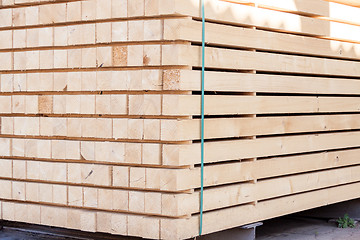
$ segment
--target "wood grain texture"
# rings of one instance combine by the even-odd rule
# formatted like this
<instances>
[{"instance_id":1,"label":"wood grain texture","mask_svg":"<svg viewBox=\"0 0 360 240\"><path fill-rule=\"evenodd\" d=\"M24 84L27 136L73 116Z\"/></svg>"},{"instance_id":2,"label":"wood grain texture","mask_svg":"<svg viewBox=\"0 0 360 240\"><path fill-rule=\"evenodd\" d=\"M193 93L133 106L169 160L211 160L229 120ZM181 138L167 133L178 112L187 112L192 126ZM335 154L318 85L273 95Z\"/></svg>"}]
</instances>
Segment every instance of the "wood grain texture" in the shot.
<instances>
[{"instance_id":1,"label":"wood grain texture","mask_svg":"<svg viewBox=\"0 0 360 240\"><path fill-rule=\"evenodd\" d=\"M0 0L0 121L0 219L95 232L155 239L184 239L198 236L199 225L200 145L201 29L200 3L196 0L67 0ZM210 233L307 209L359 197L359 158L360 34L359 8L323 0L276 1L270 0L236 0L230 1L206 0L205 97L204 233Z\"/></svg>"}]
</instances>

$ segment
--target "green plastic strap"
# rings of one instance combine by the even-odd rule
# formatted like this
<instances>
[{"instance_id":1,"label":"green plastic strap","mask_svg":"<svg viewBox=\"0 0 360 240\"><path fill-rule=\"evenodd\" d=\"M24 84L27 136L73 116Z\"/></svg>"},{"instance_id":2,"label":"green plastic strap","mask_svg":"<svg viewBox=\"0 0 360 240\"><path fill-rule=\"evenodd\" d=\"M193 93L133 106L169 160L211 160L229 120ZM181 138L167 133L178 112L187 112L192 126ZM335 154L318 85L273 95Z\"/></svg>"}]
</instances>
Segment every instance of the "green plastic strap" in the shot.
<instances>
[{"instance_id":1,"label":"green plastic strap","mask_svg":"<svg viewBox=\"0 0 360 240\"><path fill-rule=\"evenodd\" d=\"M202 235L203 219L203 199L204 177L204 98L205 92L204 88L205 76L205 12L204 1L206 0L201 0L201 4L202 26L202 62L201 83L201 182L200 203L200 216L199 233L200 237Z\"/></svg>"}]
</instances>

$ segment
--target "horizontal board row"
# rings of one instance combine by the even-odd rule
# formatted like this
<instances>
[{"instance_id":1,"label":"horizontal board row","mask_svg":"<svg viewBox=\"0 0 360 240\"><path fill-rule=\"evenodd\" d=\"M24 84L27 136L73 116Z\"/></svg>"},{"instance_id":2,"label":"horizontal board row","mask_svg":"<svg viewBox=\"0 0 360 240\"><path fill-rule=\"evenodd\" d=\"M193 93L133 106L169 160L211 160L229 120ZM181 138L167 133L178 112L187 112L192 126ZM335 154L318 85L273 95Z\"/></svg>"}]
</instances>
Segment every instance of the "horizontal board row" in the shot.
<instances>
[{"instance_id":1,"label":"horizontal board row","mask_svg":"<svg viewBox=\"0 0 360 240\"><path fill-rule=\"evenodd\" d=\"M333 2L329 2L325 0L304 0L300 1L292 0L280 0L276 1L262 0L258 1L254 0L231 0L231 2L243 4L251 4L255 5L261 8L268 9L302 15L306 15L312 17L317 16L315 17L332 21L341 22L352 24L360 24L360 20L359 15L360 11L358 8L346 5L340 4L341 0L336 4L336 0ZM346 12L346 14L343 13Z\"/></svg>"},{"instance_id":2,"label":"horizontal board row","mask_svg":"<svg viewBox=\"0 0 360 240\"><path fill-rule=\"evenodd\" d=\"M28 180L37 180L61 183L91 184L97 186L112 186L112 175L111 166L100 165L57 162L42 162L36 161L14 160L1 159L1 177ZM129 173L117 176L115 169L114 174L114 178L122 177L122 179L127 179ZM114 167L119 168L125 172L123 167ZM116 185L116 179L113 184Z\"/></svg>"},{"instance_id":3,"label":"horizontal board row","mask_svg":"<svg viewBox=\"0 0 360 240\"><path fill-rule=\"evenodd\" d=\"M127 114L127 95L60 95L33 95L29 96L19 95L7 96L0 96L0 103L1 105L0 110L2 114L7 113L44 113L42 114L51 113L67 114L76 113L84 113L86 112L96 114ZM160 105L160 98L158 95L158 101ZM152 95L148 98L151 99Z\"/></svg>"},{"instance_id":4,"label":"horizontal board row","mask_svg":"<svg viewBox=\"0 0 360 240\"><path fill-rule=\"evenodd\" d=\"M360 59L360 45L356 43L352 43L305 36L286 34L282 33L242 27L215 23L206 22L205 26L206 32L205 39L208 44L214 44L226 47L237 47L258 49L267 51L319 56L328 57L356 59ZM202 26L201 22L189 19L164 19L164 40L183 40L197 42L201 42L201 32Z\"/></svg>"},{"instance_id":5,"label":"horizontal board row","mask_svg":"<svg viewBox=\"0 0 360 240\"><path fill-rule=\"evenodd\" d=\"M200 139L200 120L196 119L184 119L180 120L164 119L142 119L120 118L99 118L73 117L69 118L59 117L0 117L1 121L1 127L0 134L8 136L31 137L48 137L54 139L59 137L72 139L83 138L87 139L115 141L120 140L156 140L176 142L181 141L188 141ZM205 119L205 139L212 139L266 135L314 132L321 132L360 129L360 115L356 114L352 115L333 115L299 116L261 117L253 118L223 118ZM220 129L216 126L222 126Z\"/></svg>"},{"instance_id":6,"label":"horizontal board row","mask_svg":"<svg viewBox=\"0 0 360 240\"><path fill-rule=\"evenodd\" d=\"M336 153L337 156L333 155L334 159L335 160L331 160L332 163L327 162L329 163L327 164L339 164L339 157L340 155L340 161L344 160L343 159L343 156L341 155L342 154L338 155L339 153ZM296 161L299 162L294 164L298 166L303 168L307 165L302 161ZM314 165L318 165L318 163L314 163L314 159L313 157L308 159L311 160L307 162L311 163L310 162ZM353 175L349 172L348 176L354 176L359 174L357 174ZM346 154L348 154L351 152L349 151L345 151ZM351 161L351 159L347 159L344 161ZM281 169L277 167L276 167L275 165L274 169ZM325 154L327 155L322 155L324 158L324 156L328 156L328 153ZM359 153L354 151L355 155ZM318 167L326 167L324 166L315 166ZM337 172L341 175L343 174L339 172ZM353 158L352 160L356 159L357 158ZM338 171L342 171L344 170L340 170ZM326 160L325 157L324 160ZM211 172L210 175L212 175ZM259 169L258 167L257 169ZM301 182L303 182L302 180ZM349 165L349 162L348 163Z\"/></svg>"},{"instance_id":7,"label":"horizontal board row","mask_svg":"<svg viewBox=\"0 0 360 240\"><path fill-rule=\"evenodd\" d=\"M25 114L93 114L116 115L144 115L153 116L157 115L170 116L179 116L200 115L200 96L192 95L173 95L169 94L165 95L155 94L135 95L117 94L97 95L34 95L28 96L22 95L4 96L0 96L0 110L2 114L20 113ZM237 96L205 95L205 115L228 115L251 114L275 114L302 113L359 112L358 101L359 97L347 97L283 96Z\"/></svg>"},{"instance_id":8,"label":"horizontal board row","mask_svg":"<svg viewBox=\"0 0 360 240\"><path fill-rule=\"evenodd\" d=\"M0 96L0 110L1 114L11 113L36 114L93 114L116 115L161 115L162 95L157 94L137 95L113 94L101 95L97 94L95 95L36 95L26 96L22 95L4 96Z\"/></svg>"},{"instance_id":9,"label":"horizontal board row","mask_svg":"<svg viewBox=\"0 0 360 240\"><path fill-rule=\"evenodd\" d=\"M26 222L91 231L109 232L117 234L139 236L155 239L184 239L198 235L198 215L187 219L169 219L153 217L131 215L127 215L119 213L106 213L97 211L81 210L77 209L8 202L1 201L3 219L22 222ZM249 221L254 222L294 212L308 209L314 206L320 206L359 197L359 195L355 189L359 187L359 183L357 183L341 186L300 194L262 202L256 205L245 205L212 212L204 214L204 232L209 233L245 224ZM280 212L274 211L280 202L283 206Z\"/></svg>"},{"instance_id":10,"label":"horizontal board row","mask_svg":"<svg viewBox=\"0 0 360 240\"><path fill-rule=\"evenodd\" d=\"M292 33L304 35L320 36L331 39L337 39L342 41L359 42L360 40L359 26L335 22L331 22L323 19L297 15L289 13L276 11L267 9L257 8L250 6L239 4L235 4L232 2L214 0L206 1L205 8L205 18L213 22L228 23L235 25L241 25L254 26L259 28L282 32ZM201 13L200 9L201 5L195 0L169 0L160 0L160 14L171 14L189 16L201 19Z\"/></svg>"},{"instance_id":11,"label":"horizontal board row","mask_svg":"<svg viewBox=\"0 0 360 240\"><path fill-rule=\"evenodd\" d=\"M162 20L155 19L157 20L139 20L119 21L95 23L89 23L77 25L46 27L25 29L7 30L0 30L0 37L5 40L0 43L0 49L9 51L27 48L60 47L69 47L79 45L92 45L101 43L143 41L149 41L162 40Z\"/></svg>"},{"instance_id":12,"label":"horizontal board row","mask_svg":"<svg viewBox=\"0 0 360 240\"><path fill-rule=\"evenodd\" d=\"M193 0L182 1L150 0L136 0L132 1L120 0L106 0L102 1L93 0L89 1L79 1L66 3L52 4L48 4L37 6L27 6L11 9L1 9L2 27L21 26L30 26L86 21L102 20L116 18L168 15L174 15L178 14L199 17L199 4ZM356 26L340 23L317 19L264 9L260 9L242 5L212 0L207 2L206 7L207 18L220 21L233 22L240 24L254 25L266 28L272 28L276 30L287 31L317 35L326 36L333 38L343 38L358 41L360 38L352 33L358 31ZM347 7L347 12L350 10L356 14L357 9ZM338 3L331 9L339 10ZM338 30L345 28L348 30L342 32ZM335 18L339 18L339 14L335 14ZM225 11L216 11L221 8ZM53 14L54 8L57 14ZM255 17L244 17L246 16L257 16Z\"/></svg>"},{"instance_id":13,"label":"horizontal board row","mask_svg":"<svg viewBox=\"0 0 360 240\"><path fill-rule=\"evenodd\" d=\"M297 174L304 172L334 168L357 164L359 164L355 155L359 153L359 149L353 150L340 150L328 152L314 153L310 154L308 153L301 155L295 156L275 157L267 159L254 161L235 162L229 163L205 166L204 171L204 186L207 187L212 186L212 187L220 185L251 181L257 179L257 180L282 176L282 175ZM175 181L171 187L179 190L189 188L200 188L201 185L200 174L201 168L195 168L193 169L186 169L173 171L179 181L175 183ZM162 168L163 173L168 171Z\"/></svg>"},{"instance_id":14,"label":"horizontal board row","mask_svg":"<svg viewBox=\"0 0 360 240\"><path fill-rule=\"evenodd\" d=\"M142 214L162 215L162 198L168 195L171 196L175 195L157 192L148 192L134 191L115 189L109 189L90 187L70 186L58 184L54 184L31 182L25 182L5 180L0 180L0 187L5 190L0 193L0 199L12 200L26 202L52 204L73 207L98 209L117 212L126 212ZM169 210L164 209L165 212L169 212Z\"/></svg>"},{"instance_id":15,"label":"horizontal board row","mask_svg":"<svg viewBox=\"0 0 360 240\"><path fill-rule=\"evenodd\" d=\"M67 118L59 117L55 118L47 117L1 117L1 135L30 136L34 137L39 136L80 138L78 137L116 140L120 139L143 140L184 141L200 139L199 127L200 129L199 120L132 119L92 118ZM205 138L223 138L247 136L262 135L283 134L305 132L331 131L359 129L359 115L319 115L317 116L268 117L248 118L218 118L205 120ZM221 128L215 128L220 125L224 126Z\"/></svg>"},{"instance_id":16,"label":"horizontal board row","mask_svg":"<svg viewBox=\"0 0 360 240\"><path fill-rule=\"evenodd\" d=\"M69 72L57 72L35 73L2 74L0 76L1 80L0 85L1 92L49 92L53 91L58 92L75 91L80 91L84 92L89 91L129 91L162 90L162 70L155 70L142 70L120 71L101 71Z\"/></svg>"},{"instance_id":17,"label":"horizontal board row","mask_svg":"<svg viewBox=\"0 0 360 240\"><path fill-rule=\"evenodd\" d=\"M114 213L108 213L70 208L39 205L18 203L14 203L6 201L1 201L1 208L2 218L6 220L25 222L90 231L102 231L125 235L140 236L155 239L183 239L197 236L198 232L198 224L199 216L196 215L189 218L179 219L172 219ZM354 183L345 185L328 188L317 191L313 191L260 202L255 205L245 205L204 213L204 233L210 233L245 224L279 216L320 206L348 200L359 197L359 193L355 190L359 187L359 183ZM277 208L279 203L283 206L281 209Z\"/></svg>"},{"instance_id":18,"label":"horizontal board row","mask_svg":"<svg viewBox=\"0 0 360 240\"><path fill-rule=\"evenodd\" d=\"M323 94L344 95L359 95L360 91L360 81L357 79L335 78L298 76L284 75L258 74L227 72L205 71L205 80L204 87L205 91L226 92L247 92L270 93L310 94L314 94L319 95ZM163 90L170 90L193 91L200 91L201 87L201 71L177 70L163 70Z\"/></svg>"},{"instance_id":19,"label":"horizontal board row","mask_svg":"<svg viewBox=\"0 0 360 240\"><path fill-rule=\"evenodd\" d=\"M50 117L0 117L1 127L0 134L4 135L25 136L40 137L38 136L54 138L58 137L69 138L83 138L87 139L91 138L99 140L111 140L113 141L121 139L140 140L160 140L161 128L161 123L165 124L163 128L166 128L166 120L154 119L105 118L87 118L83 117L75 118L64 118L60 117L56 118ZM175 139L171 141L179 141Z\"/></svg>"},{"instance_id":20,"label":"horizontal board row","mask_svg":"<svg viewBox=\"0 0 360 240\"><path fill-rule=\"evenodd\" d=\"M255 183L242 183L223 186L218 186L215 188L205 188L203 200L204 202L203 209L204 211L215 210L221 208L260 201L277 197L314 190L332 186L340 185L352 182L356 182L360 180L358 172L359 172L359 166L354 167L327 170L316 172L299 174L290 176L280 177L262 180L259 180ZM179 216L199 212L200 193L197 191L192 194L178 194L174 196L164 194L163 201L172 202L171 212L162 212L166 215L169 214L173 215L175 213Z\"/></svg>"},{"instance_id":21,"label":"horizontal board row","mask_svg":"<svg viewBox=\"0 0 360 240\"><path fill-rule=\"evenodd\" d=\"M57 140L13 138L0 138L0 156L5 157L20 157L44 159L44 160L51 159L59 161L70 161L74 162L79 161L85 161L109 163L120 164L130 164L161 165L162 159L162 145L155 143L131 143L99 141Z\"/></svg>"},{"instance_id":22,"label":"horizontal board row","mask_svg":"<svg viewBox=\"0 0 360 240\"><path fill-rule=\"evenodd\" d=\"M18 70L39 70L58 69L107 67L131 67L154 66L164 65L165 66L176 66L174 65L201 67L201 48L197 46L184 45L178 44L169 44L165 45L139 45L117 46L110 46L91 48L84 48L60 50L41 50L22 52L0 52L1 62L1 70L5 71ZM216 68L240 70L254 70L271 72L313 74L322 75L330 75L350 77L359 77L360 74L358 70L360 63L356 61L351 61L289 55L218 48L210 47L205 48L206 63L205 67L210 68Z\"/></svg>"},{"instance_id":23,"label":"horizontal board row","mask_svg":"<svg viewBox=\"0 0 360 240\"><path fill-rule=\"evenodd\" d=\"M95 161L112 162L116 163L149 164L174 166L191 165L200 163L200 144L175 144L139 143L105 142L62 140L28 139L17 138L1 138L1 155L4 157L16 156L17 157L30 157L49 159L66 159ZM337 149L358 147L359 143L358 139L359 135L358 131L350 132L328 133L291 136L269 137L265 138L233 140L206 142L205 162L208 163L239 159L245 159L257 157L263 157L319 151ZM218 150L220 149L228 149L225 153ZM342 142L337 140L342 138Z\"/></svg>"},{"instance_id":24,"label":"horizontal board row","mask_svg":"<svg viewBox=\"0 0 360 240\"><path fill-rule=\"evenodd\" d=\"M31 5L13 8L4 8L0 9L0 19L2 19L0 27L32 26L54 24L74 22L85 21L91 21L117 18L140 17L144 16L146 10L149 15L153 15L150 8L145 8L145 0L104 0L100 1L96 0L90 0L88 1L73 1L57 3L35 5ZM47 0L42 2L51 2ZM10 0L1 0L4 1L12 1Z\"/></svg>"},{"instance_id":25,"label":"horizontal board row","mask_svg":"<svg viewBox=\"0 0 360 240\"><path fill-rule=\"evenodd\" d=\"M20 71L29 70L43 70L64 69L71 70L75 68L90 68L113 67L155 66L161 65L161 53L162 45L156 44L158 45L139 45L117 46L89 47L83 48L56 50L42 50L13 52L0 52L0 71L5 71L16 70Z\"/></svg>"},{"instance_id":26,"label":"horizontal board row","mask_svg":"<svg viewBox=\"0 0 360 240\"><path fill-rule=\"evenodd\" d=\"M195 192L191 194L177 194L154 192L143 192L127 190L84 187L32 182L25 182L6 180L0 180L0 186L5 190L0 193L0 198L2 199L54 204L65 206L91 208L112 211L128 211L136 213L154 214L177 217L188 215L199 211L199 192ZM261 180L256 183L243 183L207 189L204 190L204 210L206 211L268 199L333 186L359 181L360 166L354 166L352 167L342 168L283 177ZM14 162L14 173L20 174L18 166L22 162ZM275 191L272 186L276 186Z\"/></svg>"},{"instance_id":27,"label":"horizontal board row","mask_svg":"<svg viewBox=\"0 0 360 240\"><path fill-rule=\"evenodd\" d=\"M46 225L79 229L90 231L108 231L119 234L126 235L144 236L155 239L183 239L198 235L198 216L194 216L189 219L169 219L111 213L104 213L91 211L56 207L7 202L1 201L3 219L14 221L40 223ZM360 186L358 183L346 185L300 194L262 202L256 205L248 205L240 206L204 214L204 232L208 233L245 224L248 221L253 222L299 211L308 209L314 206L320 206L359 197L358 191L353 191ZM276 207L281 202L283 206L280 212L275 212ZM100 225L96 228L96 222ZM141 227L137 225L141 222ZM114 227L111 231L110 226ZM184 227L187 231L183 231Z\"/></svg>"},{"instance_id":28,"label":"horizontal board row","mask_svg":"<svg viewBox=\"0 0 360 240\"><path fill-rule=\"evenodd\" d=\"M59 0L2 0L0 1L0 5L2 8L11 7L16 7L24 5L31 5L46 4L55 3L59 2ZM77 1L79 0L61 0L62 2L66 2Z\"/></svg>"},{"instance_id":29,"label":"horizontal board row","mask_svg":"<svg viewBox=\"0 0 360 240\"><path fill-rule=\"evenodd\" d=\"M140 191L149 190L167 192L187 192L191 189L184 188L184 184L179 182L181 177L191 177L198 174L198 169L190 171L189 169L175 169L140 167L116 166L100 164L93 164L85 162L80 163L72 162L41 161L14 159L14 160L2 158L0 162L2 168L0 173L0 177L6 179L21 179L24 181L41 182L51 184L58 184L82 186L89 186L101 188L128 189L132 189ZM241 181L243 177L236 177L234 181Z\"/></svg>"},{"instance_id":30,"label":"horizontal board row","mask_svg":"<svg viewBox=\"0 0 360 240\"><path fill-rule=\"evenodd\" d=\"M360 129L360 115L355 114L353 115L324 115L302 116L289 116L245 118L206 118L204 125L204 139L213 139L239 137L253 136L257 135L264 136L264 135L315 132L320 132L346 130ZM184 119L180 120L161 120L161 140L168 141L181 141L196 140L200 139L200 119Z\"/></svg>"},{"instance_id":31,"label":"horizontal board row","mask_svg":"<svg viewBox=\"0 0 360 240\"><path fill-rule=\"evenodd\" d=\"M12 178L32 181L63 184L73 184L83 186L91 185L99 187L126 188L141 190L172 191L173 192L186 191L190 189L200 188L200 168L184 169L174 169L141 167L115 166L99 164L69 162L67 163L63 162L39 161L15 159L11 160L2 159L0 177L10 179ZM341 150L293 156L277 157L263 160L225 163L205 166L204 185L205 187L236 183L245 182L257 179L273 178L279 176L346 166L358 164L356 154L359 154L359 149Z\"/></svg>"},{"instance_id":32,"label":"horizontal board row","mask_svg":"<svg viewBox=\"0 0 360 240\"><path fill-rule=\"evenodd\" d=\"M139 236L155 239L159 239L160 222L161 218L144 216L142 215L132 215L121 213L111 213L99 211L92 211L84 209L68 208L24 203L1 201L2 217L4 220L29 223L45 225L92 232L102 232L120 235ZM145 226L139 227L140 224Z\"/></svg>"},{"instance_id":33,"label":"horizontal board row","mask_svg":"<svg viewBox=\"0 0 360 240\"><path fill-rule=\"evenodd\" d=\"M250 114L278 114L301 113L328 113L335 112L339 113L344 112L359 112L358 97L328 97L306 96L252 96L240 95L236 96L232 95L205 95L204 111L205 115L227 115ZM200 115L200 95L163 95L162 114L167 115L187 116L188 115Z\"/></svg>"},{"instance_id":34,"label":"horizontal board row","mask_svg":"<svg viewBox=\"0 0 360 240\"><path fill-rule=\"evenodd\" d=\"M255 205L250 204L238 206L210 212L204 213L203 218L203 234L206 234L219 231L244 225L301 211L322 206L357 198L360 196L359 192L360 182L350 184L337 186L329 188L292 195L259 202ZM187 219L170 219L161 221L161 226L167 226L167 224L171 224L174 228L162 228L161 237L165 239L185 239L198 236L199 224L199 215L195 215Z\"/></svg>"},{"instance_id":35,"label":"horizontal board row","mask_svg":"<svg viewBox=\"0 0 360 240\"><path fill-rule=\"evenodd\" d=\"M339 60L314 57L288 55L286 54L278 54L263 52L257 52L231 49L208 47L205 50L205 67L210 68L234 70L254 70L270 72L285 73L310 74L317 75L330 75L348 77L360 77L360 62L356 61ZM201 67L201 47L195 46L176 44L162 45L162 65L189 65L195 67Z\"/></svg>"},{"instance_id":36,"label":"horizontal board row","mask_svg":"<svg viewBox=\"0 0 360 240\"><path fill-rule=\"evenodd\" d=\"M159 91L163 90L178 91L200 91L201 83L200 71L188 70L160 70L154 69L150 70L108 71L98 71L70 72L55 72L4 74L0 74L0 91L4 93L15 92L49 92L53 91L57 92L76 91L139 91L152 90ZM359 94L360 88L360 81L356 79L289 76L262 74L255 74L224 72L205 71L205 91L228 92L254 92L277 93L321 94L348 95L355 95Z\"/></svg>"},{"instance_id":37,"label":"horizontal board row","mask_svg":"<svg viewBox=\"0 0 360 240\"><path fill-rule=\"evenodd\" d=\"M116 166L96 164L84 163L47 162L28 160L21 160L17 159L11 160L2 158L0 163L2 167L0 177L6 179L22 179L22 181L41 182L51 184L57 184L81 186L88 186L100 188L129 189L135 189L140 191L144 190L169 191L178 191L174 188L177 179L172 178L177 171L183 172L182 169L166 169L156 168L136 167ZM166 186L168 184L171 186Z\"/></svg>"},{"instance_id":38,"label":"horizontal board row","mask_svg":"<svg viewBox=\"0 0 360 240\"><path fill-rule=\"evenodd\" d=\"M335 149L352 148L360 146L359 137L360 133L358 130L353 132L349 132L329 133L287 136L269 137L253 139L230 140L205 142L205 148L204 163L218 162L239 159L243 159L274 156L320 151ZM200 143L194 143L190 145L168 145L164 144L163 149L163 164L178 166L185 165L200 164ZM222 149L226 149L226 151L222 151Z\"/></svg>"}]
</instances>

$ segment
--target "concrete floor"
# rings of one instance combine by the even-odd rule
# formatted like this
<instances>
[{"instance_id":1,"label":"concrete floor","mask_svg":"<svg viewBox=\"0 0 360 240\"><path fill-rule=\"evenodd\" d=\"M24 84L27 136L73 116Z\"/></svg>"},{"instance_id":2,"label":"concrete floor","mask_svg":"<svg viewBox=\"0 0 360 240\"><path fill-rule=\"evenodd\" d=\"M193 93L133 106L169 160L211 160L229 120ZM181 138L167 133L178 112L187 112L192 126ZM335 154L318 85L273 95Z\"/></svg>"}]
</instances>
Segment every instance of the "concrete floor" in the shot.
<instances>
[{"instance_id":1,"label":"concrete floor","mask_svg":"<svg viewBox=\"0 0 360 240\"><path fill-rule=\"evenodd\" d=\"M32 225L20 223L6 222L4 225L3 229L0 229L0 240L140 240L140 238L120 236L113 235L109 234L95 233L91 233L73 230L64 229L60 228L43 226L36 225Z\"/></svg>"},{"instance_id":2,"label":"concrete floor","mask_svg":"<svg viewBox=\"0 0 360 240\"><path fill-rule=\"evenodd\" d=\"M0 231L0 239L3 240L52 240L79 240L83 238L75 238L63 236L49 235L44 233L36 232L28 232L11 229L5 228L1 230Z\"/></svg>"},{"instance_id":3,"label":"concrete floor","mask_svg":"<svg viewBox=\"0 0 360 240\"><path fill-rule=\"evenodd\" d=\"M0 230L0 239L3 240L42 240L49 239L50 236L52 240L69 239L69 238L58 237L46 235L47 234L33 233L28 233L14 230L8 229L2 229L4 230Z\"/></svg>"},{"instance_id":4,"label":"concrete floor","mask_svg":"<svg viewBox=\"0 0 360 240\"><path fill-rule=\"evenodd\" d=\"M258 227L256 230L256 240L360 240L360 227L359 223L355 228L342 229L338 228L335 223L330 223L325 220L320 219L293 217L283 217L276 219L265 221L263 226ZM136 238L109 236L96 237L87 235L86 233L82 236L73 237L69 236L65 236L56 232L50 235L43 231L32 232L26 231L21 231L14 229L5 227L4 229L0 230L0 240L74 240L117 239L127 240L132 239L140 239Z\"/></svg>"},{"instance_id":5,"label":"concrete floor","mask_svg":"<svg viewBox=\"0 0 360 240\"><path fill-rule=\"evenodd\" d=\"M326 220L309 218L284 217L271 220L265 221L263 226L258 227L256 233L257 235L256 240L360 240L360 227L359 223L355 228L350 228L344 229L338 228L334 222L330 223Z\"/></svg>"}]
</instances>

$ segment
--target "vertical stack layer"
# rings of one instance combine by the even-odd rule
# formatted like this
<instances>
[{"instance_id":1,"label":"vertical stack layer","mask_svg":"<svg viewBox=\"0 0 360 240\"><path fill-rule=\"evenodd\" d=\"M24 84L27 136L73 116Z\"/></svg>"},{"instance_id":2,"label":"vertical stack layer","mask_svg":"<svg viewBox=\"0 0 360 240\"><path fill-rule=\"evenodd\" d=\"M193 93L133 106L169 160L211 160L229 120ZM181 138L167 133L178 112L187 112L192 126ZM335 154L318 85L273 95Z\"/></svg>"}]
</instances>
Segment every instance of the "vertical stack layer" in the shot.
<instances>
[{"instance_id":1,"label":"vertical stack layer","mask_svg":"<svg viewBox=\"0 0 360 240\"><path fill-rule=\"evenodd\" d=\"M140 0L44 1L3 1L0 10L0 62L1 84L0 109L1 127L0 150L0 179L1 219L40 224L76 229L153 238L160 238L160 220L182 217L169 213L162 206L162 197L170 197L180 192L189 192L189 189L178 190L172 186L172 172L183 167L165 165L162 161L162 148L164 143L172 144L178 141L161 140L161 122L178 117L162 115L163 95L173 91L163 91L162 78L164 69L183 69L187 67L163 66L161 54L163 46L177 43L163 40L163 20L174 16L160 16L158 6L149 1Z\"/></svg>"},{"instance_id":2,"label":"vertical stack layer","mask_svg":"<svg viewBox=\"0 0 360 240\"><path fill-rule=\"evenodd\" d=\"M201 23L199 0L100 0L78 1L33 1L2 0L0 11L0 116L1 120L0 145L0 198L2 219L91 231L158 239L183 239L198 235L199 225L200 152L200 113ZM284 1L272 0L234 0L228 1L206 0L205 144L204 211L204 234L209 233L332 203L360 197L360 114L360 8L319 0Z\"/></svg>"}]
</instances>

